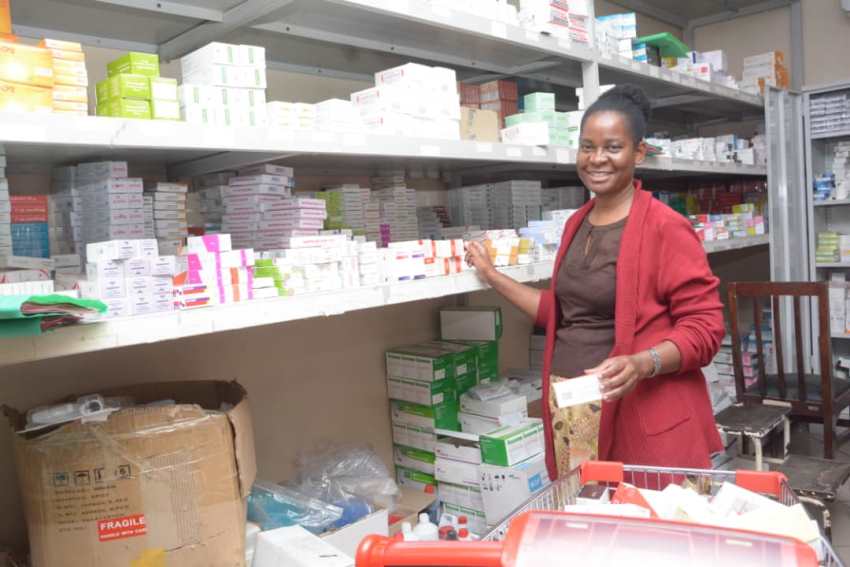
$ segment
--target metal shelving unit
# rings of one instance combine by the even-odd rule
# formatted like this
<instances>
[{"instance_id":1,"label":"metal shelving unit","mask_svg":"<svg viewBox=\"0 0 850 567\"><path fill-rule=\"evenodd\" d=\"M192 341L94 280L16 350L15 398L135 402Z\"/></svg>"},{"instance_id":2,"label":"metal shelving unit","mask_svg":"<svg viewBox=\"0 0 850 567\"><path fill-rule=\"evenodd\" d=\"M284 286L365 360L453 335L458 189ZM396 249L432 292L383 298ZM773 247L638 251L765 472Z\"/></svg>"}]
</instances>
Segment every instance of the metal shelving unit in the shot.
<instances>
[{"instance_id":1,"label":"metal shelving unit","mask_svg":"<svg viewBox=\"0 0 850 567\"><path fill-rule=\"evenodd\" d=\"M456 68L459 79L473 83L513 76L530 88L555 90L564 110L574 103L573 88L581 86L590 101L597 96L599 83L629 81L641 84L656 102L658 119L697 128L701 122L764 117L764 99L578 45L566 39L556 38L427 0L171 0L163 3L144 0L30 0L14 3L14 31L22 36L75 40L91 46L159 53L164 60L175 59L213 40L265 45L269 69L372 82L374 71L413 61ZM528 172L551 177L575 177L576 151L565 148L457 141L258 128L201 127L179 122L158 122L96 117L5 114L0 115L0 143L5 147L12 174L19 167L27 172L90 159L125 159L164 167L170 177L185 177L267 162L281 162L305 172L332 171L368 175L381 168L434 166L458 179L483 173ZM442 278L121 320L61 330L40 338L0 342L0 361L14 363L315 317L485 289L473 273ZM651 157L639 169L643 178L769 176L765 167ZM771 245L772 235L706 243L708 254ZM551 262L505 269L521 281L536 282L551 276Z\"/></svg>"}]
</instances>

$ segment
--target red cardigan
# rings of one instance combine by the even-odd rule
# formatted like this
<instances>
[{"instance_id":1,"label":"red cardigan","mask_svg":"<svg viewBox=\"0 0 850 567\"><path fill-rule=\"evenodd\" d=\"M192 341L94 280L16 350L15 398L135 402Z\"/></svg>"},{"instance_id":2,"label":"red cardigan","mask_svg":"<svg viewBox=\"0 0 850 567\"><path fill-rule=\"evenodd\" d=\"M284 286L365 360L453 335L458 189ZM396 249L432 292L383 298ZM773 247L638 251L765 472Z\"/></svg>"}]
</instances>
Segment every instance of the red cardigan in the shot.
<instances>
[{"instance_id":1,"label":"red cardigan","mask_svg":"<svg viewBox=\"0 0 850 567\"><path fill-rule=\"evenodd\" d=\"M681 368L678 373L644 380L629 394L620 400L603 404L599 442L599 458L634 464L675 467L710 468L710 454L723 449L715 424L706 382L700 369L713 359L724 335L723 311L718 292L719 281L710 270L704 248L686 218L654 198L635 181L636 191L622 237L616 271L615 344L611 356L631 354L650 348L665 340L673 342L681 353ZM555 293L561 263L576 232L595 204L592 199L567 221L549 288L541 295L536 324L547 329L544 365L543 410L547 448L546 460L550 477L557 478L549 402L549 376L557 329L561 318L560 309Z\"/></svg>"}]
</instances>

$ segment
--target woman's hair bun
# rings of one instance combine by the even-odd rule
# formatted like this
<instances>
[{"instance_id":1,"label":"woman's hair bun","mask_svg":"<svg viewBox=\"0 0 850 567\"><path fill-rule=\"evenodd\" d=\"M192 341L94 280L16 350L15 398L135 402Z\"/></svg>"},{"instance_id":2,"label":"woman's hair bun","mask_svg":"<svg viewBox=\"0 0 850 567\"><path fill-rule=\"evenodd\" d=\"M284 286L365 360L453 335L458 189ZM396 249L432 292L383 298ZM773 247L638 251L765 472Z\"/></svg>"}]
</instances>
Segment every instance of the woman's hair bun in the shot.
<instances>
[{"instance_id":1,"label":"woman's hair bun","mask_svg":"<svg viewBox=\"0 0 850 567\"><path fill-rule=\"evenodd\" d=\"M645 120L649 122L651 115L651 104L644 90L636 85L628 84L622 84L616 86L602 94L600 99L611 97L618 97L626 99L636 106L643 115Z\"/></svg>"}]
</instances>

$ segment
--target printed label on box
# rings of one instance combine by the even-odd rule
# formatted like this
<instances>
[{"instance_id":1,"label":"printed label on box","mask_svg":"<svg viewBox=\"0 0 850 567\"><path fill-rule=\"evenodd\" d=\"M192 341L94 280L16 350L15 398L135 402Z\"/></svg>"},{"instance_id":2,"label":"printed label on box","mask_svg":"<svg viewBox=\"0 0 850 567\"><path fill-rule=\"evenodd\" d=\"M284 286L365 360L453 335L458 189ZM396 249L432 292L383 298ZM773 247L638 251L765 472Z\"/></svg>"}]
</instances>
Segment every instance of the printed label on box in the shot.
<instances>
[{"instance_id":1,"label":"printed label on box","mask_svg":"<svg viewBox=\"0 0 850 567\"><path fill-rule=\"evenodd\" d=\"M103 542L141 536L147 534L145 519L144 514L139 514L106 520L101 520L97 522L99 542Z\"/></svg>"}]
</instances>

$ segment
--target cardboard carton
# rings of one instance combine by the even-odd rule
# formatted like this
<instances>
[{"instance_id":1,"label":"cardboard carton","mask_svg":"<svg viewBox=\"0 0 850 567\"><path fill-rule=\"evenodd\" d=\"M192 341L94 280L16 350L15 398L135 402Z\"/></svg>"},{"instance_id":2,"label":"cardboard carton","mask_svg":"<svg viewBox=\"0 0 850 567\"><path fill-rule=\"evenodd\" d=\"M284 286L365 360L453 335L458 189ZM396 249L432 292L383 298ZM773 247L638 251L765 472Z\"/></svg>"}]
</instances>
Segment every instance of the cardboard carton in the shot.
<instances>
[{"instance_id":1,"label":"cardboard carton","mask_svg":"<svg viewBox=\"0 0 850 567\"><path fill-rule=\"evenodd\" d=\"M484 464L480 466L481 491L484 503L484 510L488 526L497 525L518 507L527 501L535 494L550 484L550 480L546 468L544 455L540 455L512 467L504 467Z\"/></svg>"},{"instance_id":2,"label":"cardboard carton","mask_svg":"<svg viewBox=\"0 0 850 567\"><path fill-rule=\"evenodd\" d=\"M499 142L499 133L500 129L499 116L498 112L491 110L484 110L466 107L461 107L460 134L461 139L482 142Z\"/></svg>"},{"instance_id":3,"label":"cardboard carton","mask_svg":"<svg viewBox=\"0 0 850 567\"><path fill-rule=\"evenodd\" d=\"M491 341L498 340L502 333L502 320L500 307L457 307L455 308L445 308L440 310L441 330L441 337L445 340L476 340Z\"/></svg>"},{"instance_id":4,"label":"cardboard carton","mask_svg":"<svg viewBox=\"0 0 850 567\"><path fill-rule=\"evenodd\" d=\"M245 390L237 383L205 381L147 384L100 392L104 397L130 397L137 405L172 399L178 404L149 407L138 406L112 413L104 422L72 423L26 435L15 435L14 444L21 493L28 525L33 567L57 567L134 565L156 554L162 564L190 567L242 565L244 559L245 501L256 475L253 428ZM23 429L25 413L4 408L16 432Z\"/></svg>"},{"instance_id":5,"label":"cardboard carton","mask_svg":"<svg viewBox=\"0 0 850 567\"><path fill-rule=\"evenodd\" d=\"M531 418L518 425L504 427L487 434L481 435L480 443L483 462L492 465L511 466L543 453L545 447L542 420Z\"/></svg>"}]
</instances>

